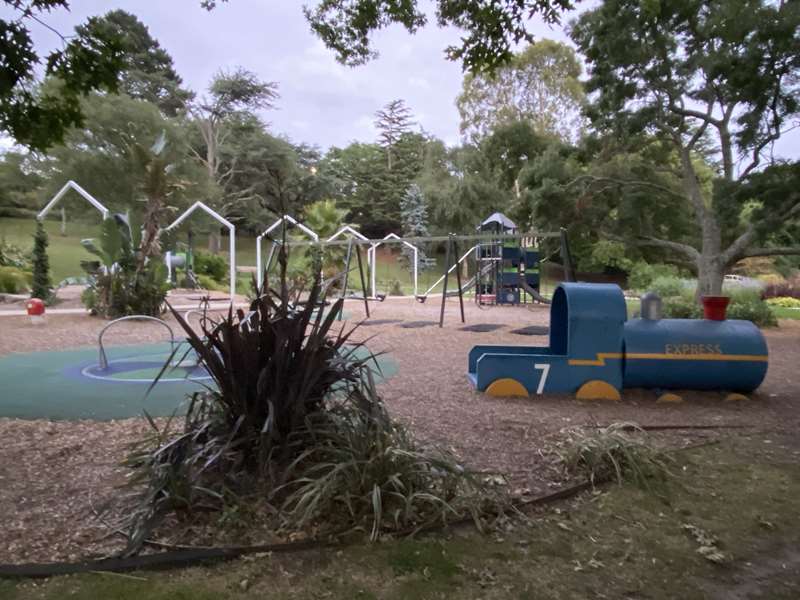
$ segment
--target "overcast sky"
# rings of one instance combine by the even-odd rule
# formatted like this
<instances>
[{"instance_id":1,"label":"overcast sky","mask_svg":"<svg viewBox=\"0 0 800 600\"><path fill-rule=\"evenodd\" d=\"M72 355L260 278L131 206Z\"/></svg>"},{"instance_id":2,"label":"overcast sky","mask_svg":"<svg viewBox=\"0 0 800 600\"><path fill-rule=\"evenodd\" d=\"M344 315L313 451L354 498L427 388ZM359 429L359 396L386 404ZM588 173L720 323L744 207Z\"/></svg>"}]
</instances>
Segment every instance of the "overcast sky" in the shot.
<instances>
[{"instance_id":1,"label":"overcast sky","mask_svg":"<svg viewBox=\"0 0 800 600\"><path fill-rule=\"evenodd\" d=\"M275 110L264 114L274 132L288 135L292 140L313 143L325 148L331 145L343 146L354 140L372 141L376 138L373 126L374 112L393 99L404 98L423 128L451 144L459 142L458 115L454 102L461 86L462 76L460 65L445 60L443 50L447 45L458 41L457 30L443 30L431 25L412 37L399 26L379 33L375 43L381 57L365 66L353 68L338 65L332 55L311 32L302 12L302 2L291 0L231 0L209 13L200 7L200 0L72 0L71 11L57 10L42 19L64 35L88 17L119 8L135 14L173 58L177 70L187 86L197 92L204 90L213 74L221 69L243 66L265 80L278 82L281 97ZM38 51L54 48L61 42L56 34L35 23L30 23ZM561 28L552 29L540 23L533 23L535 34L566 41ZM12 13L4 7L0 14Z\"/></svg>"},{"instance_id":2,"label":"overcast sky","mask_svg":"<svg viewBox=\"0 0 800 600\"><path fill-rule=\"evenodd\" d=\"M256 73L264 80L278 82L281 97L275 110L264 114L274 133L287 135L290 139L315 144L324 149L332 145L343 146L354 140L373 141L376 137L373 123L375 111L393 99L404 98L422 127L451 145L459 142L458 115L454 102L461 86L462 76L460 65L445 60L443 50L447 45L458 41L458 31L451 29L442 30L431 24L412 37L398 26L382 32L375 39L380 58L364 66L353 68L338 65L332 55L311 32L302 13L302 2L293 0L230 0L209 13L200 7L200 0L73 0L71 11L58 10L42 18L48 25L66 35L87 18L117 8L136 14L173 58L178 72L188 87L201 94L216 71L241 66ZM60 44L59 36L40 25L30 22L37 49L41 53ZM778 156L800 157L800 131L796 130L779 141ZM569 42L562 29L534 21L531 26L534 35ZM595 4L595 0L586 0L580 4L584 8ZM3 4L0 15L10 15L11 11ZM565 16L565 23L577 13Z\"/></svg>"}]
</instances>

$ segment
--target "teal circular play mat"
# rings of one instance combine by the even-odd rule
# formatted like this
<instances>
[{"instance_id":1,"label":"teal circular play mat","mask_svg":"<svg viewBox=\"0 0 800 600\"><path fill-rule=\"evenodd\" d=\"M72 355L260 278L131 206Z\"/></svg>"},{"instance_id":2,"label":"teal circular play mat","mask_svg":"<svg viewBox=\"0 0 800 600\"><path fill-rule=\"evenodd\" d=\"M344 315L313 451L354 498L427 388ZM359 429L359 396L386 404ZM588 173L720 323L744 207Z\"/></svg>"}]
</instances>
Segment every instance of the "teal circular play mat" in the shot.
<instances>
[{"instance_id":1,"label":"teal circular play mat","mask_svg":"<svg viewBox=\"0 0 800 600\"><path fill-rule=\"evenodd\" d=\"M97 348L88 348L13 354L0 358L0 417L26 419L77 420L111 420L142 416L144 411L155 417L182 413L188 405L187 394L213 386L213 381L201 366L196 365L194 352L185 344L178 348L159 382L150 389L154 379L162 370L172 351L170 343L106 347L108 366L100 369ZM379 380L391 377L397 370L394 361L386 355L379 355L374 369ZM357 348L355 353L367 352L362 348Z\"/></svg>"}]
</instances>

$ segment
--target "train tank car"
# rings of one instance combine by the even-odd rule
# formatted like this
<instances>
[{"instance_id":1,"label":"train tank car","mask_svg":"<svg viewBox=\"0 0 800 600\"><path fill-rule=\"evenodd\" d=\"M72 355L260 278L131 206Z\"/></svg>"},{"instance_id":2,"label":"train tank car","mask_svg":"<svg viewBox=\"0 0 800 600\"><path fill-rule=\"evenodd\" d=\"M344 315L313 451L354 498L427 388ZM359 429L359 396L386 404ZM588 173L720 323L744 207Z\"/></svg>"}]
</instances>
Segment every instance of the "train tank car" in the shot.
<instances>
[{"instance_id":1,"label":"train tank car","mask_svg":"<svg viewBox=\"0 0 800 600\"><path fill-rule=\"evenodd\" d=\"M623 336L624 344L623 382L626 388L650 388L741 391L748 392L757 388L766 377L768 354L766 342L761 332L752 322L740 320L659 319L634 319L625 323Z\"/></svg>"}]
</instances>

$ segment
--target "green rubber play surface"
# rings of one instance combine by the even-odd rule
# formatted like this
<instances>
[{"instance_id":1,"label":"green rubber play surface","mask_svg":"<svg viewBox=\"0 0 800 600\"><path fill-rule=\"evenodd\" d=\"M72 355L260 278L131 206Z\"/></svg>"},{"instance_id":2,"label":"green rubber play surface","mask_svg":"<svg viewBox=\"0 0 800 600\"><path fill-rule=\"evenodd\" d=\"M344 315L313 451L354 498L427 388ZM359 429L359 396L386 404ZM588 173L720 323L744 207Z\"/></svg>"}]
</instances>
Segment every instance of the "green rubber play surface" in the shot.
<instances>
[{"instance_id":1,"label":"green rubber play surface","mask_svg":"<svg viewBox=\"0 0 800 600\"><path fill-rule=\"evenodd\" d=\"M152 416L168 416L174 413L183 414L188 404L187 395L214 384L206 372L195 364L192 353L179 349L172 365L148 394L149 385L161 370L171 351L169 343L107 347L108 368L100 369L97 348L87 348L19 354L13 354L0 358L0 417L28 419L77 420L81 419L102 420L122 419L141 416L145 410ZM390 357L383 355L378 358L379 376L385 380L396 373L396 365Z\"/></svg>"}]
</instances>

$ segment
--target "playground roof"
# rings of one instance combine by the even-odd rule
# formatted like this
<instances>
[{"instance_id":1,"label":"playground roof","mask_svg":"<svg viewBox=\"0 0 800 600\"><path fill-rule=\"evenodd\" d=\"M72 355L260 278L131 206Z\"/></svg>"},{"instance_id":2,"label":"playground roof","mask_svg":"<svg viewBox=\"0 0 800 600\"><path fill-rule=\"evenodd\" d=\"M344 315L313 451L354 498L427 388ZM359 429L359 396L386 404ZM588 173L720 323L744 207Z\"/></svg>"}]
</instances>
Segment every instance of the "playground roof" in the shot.
<instances>
[{"instance_id":1,"label":"playground roof","mask_svg":"<svg viewBox=\"0 0 800 600\"><path fill-rule=\"evenodd\" d=\"M503 214L499 212L495 212L482 222L478 229L483 230L489 225L498 224L502 227L504 231L512 230L516 230L517 228L516 224Z\"/></svg>"}]
</instances>

